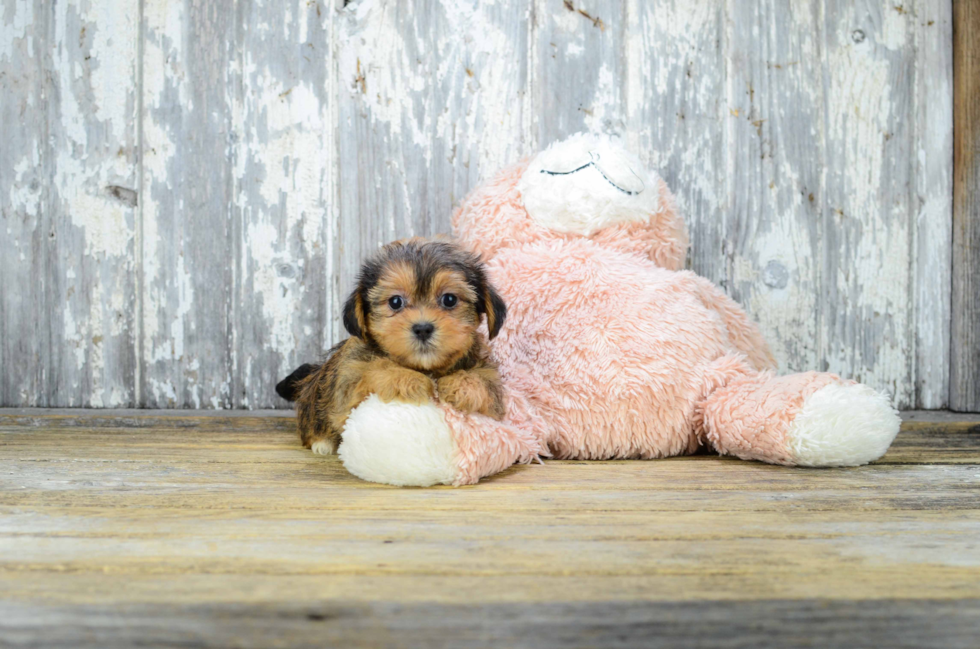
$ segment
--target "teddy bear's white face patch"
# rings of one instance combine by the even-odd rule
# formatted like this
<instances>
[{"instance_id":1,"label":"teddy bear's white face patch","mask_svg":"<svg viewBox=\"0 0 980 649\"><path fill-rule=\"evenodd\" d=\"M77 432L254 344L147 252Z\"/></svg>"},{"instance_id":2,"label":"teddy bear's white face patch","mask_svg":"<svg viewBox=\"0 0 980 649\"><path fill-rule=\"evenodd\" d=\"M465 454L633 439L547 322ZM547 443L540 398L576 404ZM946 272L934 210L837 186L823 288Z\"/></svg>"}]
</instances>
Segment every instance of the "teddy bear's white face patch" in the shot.
<instances>
[{"instance_id":1,"label":"teddy bear's white face patch","mask_svg":"<svg viewBox=\"0 0 980 649\"><path fill-rule=\"evenodd\" d=\"M646 170L638 159L608 139L585 134L577 134L548 148L533 159L519 181L518 188L529 216L539 225L557 231L588 235L615 223L630 221L646 221L659 207L659 176Z\"/></svg>"}]
</instances>

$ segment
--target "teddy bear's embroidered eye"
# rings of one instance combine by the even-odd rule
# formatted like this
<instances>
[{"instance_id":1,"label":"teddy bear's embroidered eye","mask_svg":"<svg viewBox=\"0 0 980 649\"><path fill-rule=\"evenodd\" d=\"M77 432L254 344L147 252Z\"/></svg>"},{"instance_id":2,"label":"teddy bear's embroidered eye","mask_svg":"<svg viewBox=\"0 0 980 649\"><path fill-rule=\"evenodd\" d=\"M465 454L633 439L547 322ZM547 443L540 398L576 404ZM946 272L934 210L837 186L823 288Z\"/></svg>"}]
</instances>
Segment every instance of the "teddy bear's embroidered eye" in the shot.
<instances>
[{"instance_id":1,"label":"teddy bear's embroidered eye","mask_svg":"<svg viewBox=\"0 0 980 649\"><path fill-rule=\"evenodd\" d=\"M400 310L404 305L404 299L400 296L393 296L389 298L388 303L389 307L394 311Z\"/></svg>"},{"instance_id":2,"label":"teddy bear's embroidered eye","mask_svg":"<svg viewBox=\"0 0 980 649\"><path fill-rule=\"evenodd\" d=\"M457 295L452 294L448 293L441 296L439 302L441 306L447 309L451 309L455 307L458 301Z\"/></svg>"}]
</instances>

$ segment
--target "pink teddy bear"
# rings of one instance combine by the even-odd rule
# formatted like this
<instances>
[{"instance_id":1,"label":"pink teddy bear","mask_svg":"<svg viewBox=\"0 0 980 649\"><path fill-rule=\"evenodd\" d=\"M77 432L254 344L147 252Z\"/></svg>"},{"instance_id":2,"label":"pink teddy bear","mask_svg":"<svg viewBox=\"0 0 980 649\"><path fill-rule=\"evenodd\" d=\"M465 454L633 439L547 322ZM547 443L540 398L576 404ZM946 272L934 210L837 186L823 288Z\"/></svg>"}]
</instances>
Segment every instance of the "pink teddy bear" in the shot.
<instances>
[{"instance_id":1,"label":"pink teddy bear","mask_svg":"<svg viewBox=\"0 0 980 649\"><path fill-rule=\"evenodd\" d=\"M517 463L544 457L566 459L659 458L692 453L702 446L740 458L790 466L856 466L883 456L899 429L900 420L889 400L869 387L818 371L776 376L774 359L758 330L741 308L708 280L682 269L688 240L667 185L637 159L608 140L578 134L503 172L471 193L454 215L453 228L459 242L484 256L490 278L507 305L507 321L490 346L507 394L507 415L501 423L480 415L464 415L442 404L385 403L373 395L351 412L338 453L349 472L366 480L397 485L472 484Z\"/></svg>"}]
</instances>

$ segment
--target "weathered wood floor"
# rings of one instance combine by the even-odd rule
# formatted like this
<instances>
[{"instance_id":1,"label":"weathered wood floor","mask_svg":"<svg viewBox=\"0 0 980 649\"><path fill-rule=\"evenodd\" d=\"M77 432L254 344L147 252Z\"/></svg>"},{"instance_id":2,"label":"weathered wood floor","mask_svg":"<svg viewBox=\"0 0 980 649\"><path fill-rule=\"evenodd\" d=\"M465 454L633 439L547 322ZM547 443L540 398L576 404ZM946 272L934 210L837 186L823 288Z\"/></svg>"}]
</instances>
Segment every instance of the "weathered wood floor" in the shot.
<instances>
[{"instance_id":1,"label":"weathered wood floor","mask_svg":"<svg viewBox=\"0 0 980 649\"><path fill-rule=\"evenodd\" d=\"M0 646L500 646L739 646L803 646L976 647L980 633L980 420L913 414L890 453L875 466L852 469L788 469L707 456L651 462L558 462L516 467L493 479L468 488L402 489L364 483L345 473L337 459L316 457L298 447L291 418L280 414L202 415L144 412L0 411Z\"/></svg>"}]
</instances>

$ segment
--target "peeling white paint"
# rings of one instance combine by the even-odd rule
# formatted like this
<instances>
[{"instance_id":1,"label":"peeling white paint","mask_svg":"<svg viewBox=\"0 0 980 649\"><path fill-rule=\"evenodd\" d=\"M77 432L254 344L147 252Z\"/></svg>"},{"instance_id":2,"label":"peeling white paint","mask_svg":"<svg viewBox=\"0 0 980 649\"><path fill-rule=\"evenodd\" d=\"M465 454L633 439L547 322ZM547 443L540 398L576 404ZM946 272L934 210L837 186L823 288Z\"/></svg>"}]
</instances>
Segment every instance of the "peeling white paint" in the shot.
<instances>
[{"instance_id":1,"label":"peeling white paint","mask_svg":"<svg viewBox=\"0 0 980 649\"><path fill-rule=\"evenodd\" d=\"M897 50L907 46L908 28L908 18L911 12L902 5L895 5L889 6L885 5L883 9L884 18L879 42L885 47L891 50Z\"/></svg>"},{"instance_id":2,"label":"peeling white paint","mask_svg":"<svg viewBox=\"0 0 980 649\"><path fill-rule=\"evenodd\" d=\"M74 355L77 367L81 367L85 364L86 356L86 345L84 339L84 334L79 328L78 322L76 323L72 309L68 308L63 311L63 317L62 326L64 343L67 347L70 353Z\"/></svg>"},{"instance_id":3,"label":"peeling white paint","mask_svg":"<svg viewBox=\"0 0 980 649\"><path fill-rule=\"evenodd\" d=\"M129 104L132 98L133 86L120 80L136 79L137 57L123 56L123 52L137 53L138 22L138 2L94 2L89 5L89 11L82 16L88 27L88 34L91 38L90 60L92 64L91 81L96 109L96 118L105 124L117 139L124 139L126 131L131 128L132 108Z\"/></svg>"},{"instance_id":4,"label":"peeling white paint","mask_svg":"<svg viewBox=\"0 0 980 649\"><path fill-rule=\"evenodd\" d=\"M73 224L83 229L85 234L85 253L94 258L117 257L128 257L134 233L130 224L133 210L106 196L93 196L84 189L80 189L77 193L69 198L66 212L71 216ZM59 164L59 170L71 165Z\"/></svg>"},{"instance_id":5,"label":"peeling white paint","mask_svg":"<svg viewBox=\"0 0 980 649\"><path fill-rule=\"evenodd\" d=\"M949 404L950 382L949 360L951 313L951 264L949 242L952 237L952 170L948 162L952 144L952 52L948 45L952 35L952 6L946 2L916 4L914 40L917 54L915 69L916 162L915 193L921 207L912 225L915 240L914 257L914 293L915 364L916 406L922 408L944 408Z\"/></svg>"},{"instance_id":6,"label":"peeling white paint","mask_svg":"<svg viewBox=\"0 0 980 649\"><path fill-rule=\"evenodd\" d=\"M619 114L619 89L616 84L612 69L607 65L603 64L599 69L598 78L591 105L590 112L584 119L584 124L589 131L596 134L603 134L613 136L621 135L622 125L618 123L616 119Z\"/></svg>"},{"instance_id":7,"label":"peeling white paint","mask_svg":"<svg viewBox=\"0 0 980 649\"><path fill-rule=\"evenodd\" d=\"M39 213L42 187L40 179L34 179L34 173L40 161L37 149L35 147L30 156L26 156L16 163L13 168L15 181L9 188L8 202L11 207L32 217L37 217ZM12 232L8 228L8 233Z\"/></svg>"},{"instance_id":8,"label":"peeling white paint","mask_svg":"<svg viewBox=\"0 0 980 649\"><path fill-rule=\"evenodd\" d=\"M872 47L875 41L895 36L868 34L857 44L850 27L853 23L842 16L839 34L841 45L829 51L828 104L828 137L839 168L841 186L831 197L830 211L844 247L839 253L841 262L835 275L823 279L836 284L837 294L847 301L834 306L840 311L837 318L860 323L855 329L869 332L871 340L835 335L839 323L829 320L823 352L830 370L857 378L893 395L900 405L911 402L914 387L908 373L914 348L909 336L910 254L909 204L902 194L882 200L881 186L889 181L894 161L885 157L887 141L895 135L896 110L892 80L904 77L904 70L895 69L896 64ZM899 12L886 10L886 30L891 15Z\"/></svg>"},{"instance_id":9,"label":"peeling white paint","mask_svg":"<svg viewBox=\"0 0 980 649\"><path fill-rule=\"evenodd\" d=\"M33 1L27 0L15 0L11 3L6 3L4 12L0 16L4 19L0 27L0 61L8 61L13 57L19 40L26 39L30 42L32 38L31 34L35 21ZM28 47L28 53L30 57L34 55L32 43Z\"/></svg>"},{"instance_id":10,"label":"peeling white paint","mask_svg":"<svg viewBox=\"0 0 980 649\"><path fill-rule=\"evenodd\" d=\"M341 87L354 96L361 94L370 107L371 119L387 124L392 138L406 139L420 147L426 163L430 162L426 136L428 113L422 118L422 123L416 118L413 103L413 94L425 91L427 80L424 74L415 73L420 60L411 57L395 18L396 8L393 3L382 0L362 0L344 11L346 30L341 30L338 48Z\"/></svg>"},{"instance_id":11,"label":"peeling white paint","mask_svg":"<svg viewBox=\"0 0 980 649\"><path fill-rule=\"evenodd\" d=\"M507 10L492 3L466 3L453 0L442 0L440 5L450 29L439 38L435 48L440 54L439 79L447 83L454 81L462 87L452 89L454 95L462 98L466 109L462 111L451 111L449 106L441 113L436 125L435 134L440 141L453 142L461 139L463 134L472 142L470 154L481 169L493 173L530 151L519 149L519 138L514 136L522 131L522 112L519 108L523 91L514 62L521 59L523 53L517 49L513 36L508 34L487 13L491 10ZM470 164L469 158L451 164ZM466 66L460 74L460 65ZM455 120L449 117L455 113Z\"/></svg>"},{"instance_id":12,"label":"peeling white paint","mask_svg":"<svg viewBox=\"0 0 980 649\"><path fill-rule=\"evenodd\" d=\"M292 333L291 316L296 304L296 296L290 294L290 290L296 290L296 283L280 277L277 270L280 264L286 263L286 256L275 253L278 246L278 235L274 226L268 223L249 224L246 233L246 239L248 247L248 258L253 266L252 278L254 291L262 296L262 312L267 322L271 338L270 342L277 351L287 357L293 353L297 342Z\"/></svg>"}]
</instances>

